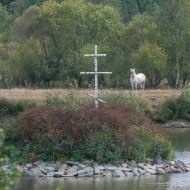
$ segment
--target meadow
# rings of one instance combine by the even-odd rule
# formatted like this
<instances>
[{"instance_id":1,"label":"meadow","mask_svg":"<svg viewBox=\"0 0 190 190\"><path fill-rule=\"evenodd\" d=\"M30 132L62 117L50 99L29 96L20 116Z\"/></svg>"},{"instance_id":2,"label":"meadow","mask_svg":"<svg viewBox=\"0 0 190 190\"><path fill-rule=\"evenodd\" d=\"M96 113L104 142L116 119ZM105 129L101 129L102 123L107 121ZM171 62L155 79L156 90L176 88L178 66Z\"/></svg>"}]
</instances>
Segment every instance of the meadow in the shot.
<instances>
[{"instance_id":1,"label":"meadow","mask_svg":"<svg viewBox=\"0 0 190 190\"><path fill-rule=\"evenodd\" d=\"M44 101L46 98L47 94L51 93L55 93L59 94L63 96L66 96L68 92L70 92L75 96L82 99L93 99L86 94L89 93L93 94L95 89L38 89L14 88L12 89L0 89L0 98L5 98L8 100L16 101L25 100L33 101L38 102ZM181 91L182 90L166 89L168 90L156 89L157 90L147 89L149 90L145 90L142 92L139 90L137 93L137 95L153 103L157 104L161 103L169 97L173 95L179 95ZM101 96L106 94L107 93L117 93L115 94L122 92L122 93L127 95L127 94L131 93L131 90L120 90L106 89L102 89L104 90L99 90L99 95Z\"/></svg>"}]
</instances>

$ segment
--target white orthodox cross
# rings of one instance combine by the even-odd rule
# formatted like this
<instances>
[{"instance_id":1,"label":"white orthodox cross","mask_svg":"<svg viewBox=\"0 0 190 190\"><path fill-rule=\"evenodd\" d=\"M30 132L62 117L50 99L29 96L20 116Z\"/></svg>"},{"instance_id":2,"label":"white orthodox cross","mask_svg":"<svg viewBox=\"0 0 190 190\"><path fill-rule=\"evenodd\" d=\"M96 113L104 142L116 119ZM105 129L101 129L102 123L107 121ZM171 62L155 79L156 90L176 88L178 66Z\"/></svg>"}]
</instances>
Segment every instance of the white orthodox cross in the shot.
<instances>
[{"instance_id":1,"label":"white orthodox cross","mask_svg":"<svg viewBox=\"0 0 190 190\"><path fill-rule=\"evenodd\" d=\"M98 54L97 51L97 45L95 45L94 54L84 54L84 56L89 57L94 57L94 61L95 71L93 72L80 72L80 74L94 74L95 76L95 94L93 95L89 93L87 94L90 96L94 98L95 102L95 108L98 108L98 103L99 101L105 103L106 103L106 102L100 99L99 100L98 94L99 96L98 89L98 74L112 74L112 72L98 72L97 58L102 56L106 56L106 54Z\"/></svg>"}]
</instances>

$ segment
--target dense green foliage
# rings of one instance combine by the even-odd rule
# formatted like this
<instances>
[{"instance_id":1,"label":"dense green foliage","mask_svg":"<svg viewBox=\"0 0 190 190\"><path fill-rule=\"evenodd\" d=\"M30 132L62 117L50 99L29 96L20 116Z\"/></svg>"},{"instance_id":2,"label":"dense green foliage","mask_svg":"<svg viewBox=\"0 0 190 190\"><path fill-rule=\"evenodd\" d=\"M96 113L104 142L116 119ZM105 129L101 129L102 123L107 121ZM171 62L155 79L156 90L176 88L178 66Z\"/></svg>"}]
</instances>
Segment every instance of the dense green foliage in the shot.
<instances>
[{"instance_id":1,"label":"dense green foliage","mask_svg":"<svg viewBox=\"0 0 190 190\"><path fill-rule=\"evenodd\" d=\"M17 86L34 87L62 87L66 88L75 87L93 87L94 81L94 76L81 76L79 71L93 71L93 59L84 57L83 53L93 53L94 44L98 44L98 53L106 53L108 57L99 58L99 71L113 71L112 76L99 76L100 85L106 87L119 87L125 88L130 86L129 81L130 74L128 68L135 67L138 72L144 72L147 77L147 86L153 88L159 86L163 79L167 79L168 83L171 87L185 86L190 82L189 62L190 58L189 39L190 20L188 16L190 8L190 0L171 0L167 1L161 0L80 0L57 0L53 1L49 0L20 0L10 1L0 1L0 66L1 70L0 74L1 82L0 86L4 88L9 88Z\"/></svg>"},{"instance_id":2,"label":"dense green foliage","mask_svg":"<svg viewBox=\"0 0 190 190\"><path fill-rule=\"evenodd\" d=\"M34 107L35 103L34 103L27 101L22 101L16 102L12 101L12 102L5 99L0 99L0 117L1 117L5 116L10 115L12 116L17 115L21 112L22 112L27 109L29 108Z\"/></svg>"},{"instance_id":3,"label":"dense green foliage","mask_svg":"<svg viewBox=\"0 0 190 190\"><path fill-rule=\"evenodd\" d=\"M155 114L155 116L154 120L161 122L165 122L169 120L173 120L182 119L190 121L190 91L186 89L184 89L179 96L174 96L174 95L168 98L160 107L157 114Z\"/></svg>"}]
</instances>

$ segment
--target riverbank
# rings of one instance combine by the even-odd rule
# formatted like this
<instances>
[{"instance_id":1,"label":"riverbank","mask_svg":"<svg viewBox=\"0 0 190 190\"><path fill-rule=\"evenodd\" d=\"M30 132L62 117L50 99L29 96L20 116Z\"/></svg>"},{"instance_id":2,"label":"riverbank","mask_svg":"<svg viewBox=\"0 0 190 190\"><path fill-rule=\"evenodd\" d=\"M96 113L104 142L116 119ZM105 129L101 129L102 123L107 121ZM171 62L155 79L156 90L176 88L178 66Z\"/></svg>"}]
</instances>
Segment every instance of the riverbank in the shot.
<instances>
[{"instance_id":1,"label":"riverbank","mask_svg":"<svg viewBox=\"0 0 190 190\"><path fill-rule=\"evenodd\" d=\"M181 173L190 172L190 163L187 164L181 161L166 161L157 160L155 164L152 159L148 159L146 164L142 163L137 163L134 161L126 161L118 165L109 164L101 165L96 163L92 163L89 161L85 161L82 163L72 161L68 161L62 164L59 162L51 163L39 161L32 163L28 163L24 165L19 165L15 166L20 172L27 176L34 177L57 177L61 178L68 177L128 177L144 175L157 175L171 173Z\"/></svg>"},{"instance_id":2,"label":"riverbank","mask_svg":"<svg viewBox=\"0 0 190 190\"><path fill-rule=\"evenodd\" d=\"M190 122L183 120L175 120L177 121L173 120L175 121L170 121L164 124L160 124L161 127L168 128L190 128Z\"/></svg>"}]
</instances>

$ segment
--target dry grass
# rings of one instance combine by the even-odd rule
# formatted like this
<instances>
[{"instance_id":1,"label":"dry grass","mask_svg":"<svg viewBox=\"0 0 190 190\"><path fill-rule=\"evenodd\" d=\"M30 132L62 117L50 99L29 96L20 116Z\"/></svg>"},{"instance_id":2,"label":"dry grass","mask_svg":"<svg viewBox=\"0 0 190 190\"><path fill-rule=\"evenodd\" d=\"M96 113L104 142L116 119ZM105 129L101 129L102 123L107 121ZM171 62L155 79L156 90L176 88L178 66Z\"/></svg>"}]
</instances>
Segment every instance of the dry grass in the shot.
<instances>
[{"instance_id":1,"label":"dry grass","mask_svg":"<svg viewBox=\"0 0 190 190\"><path fill-rule=\"evenodd\" d=\"M68 91L73 93L75 95L80 98L90 98L87 94L89 91L92 95L94 92L94 90L93 89L89 90L77 90L71 89L73 90L59 89L20 89L17 88L13 89L0 89L0 98L5 98L9 100L17 101L22 100L29 100L39 102L45 100L47 94L51 92L55 92L59 94L64 96L65 95L69 92ZM157 89L159 90L145 90L144 92L138 91L137 94L138 95L142 97L144 97L148 100L149 100L153 103L157 104L162 102L168 97L174 95L179 95L181 91L182 90L163 90ZM118 93L122 91L117 90L113 90L108 89L104 90L99 90L100 95L109 92L111 92ZM128 94L128 93L132 91L127 90L123 90L122 92Z\"/></svg>"}]
</instances>

